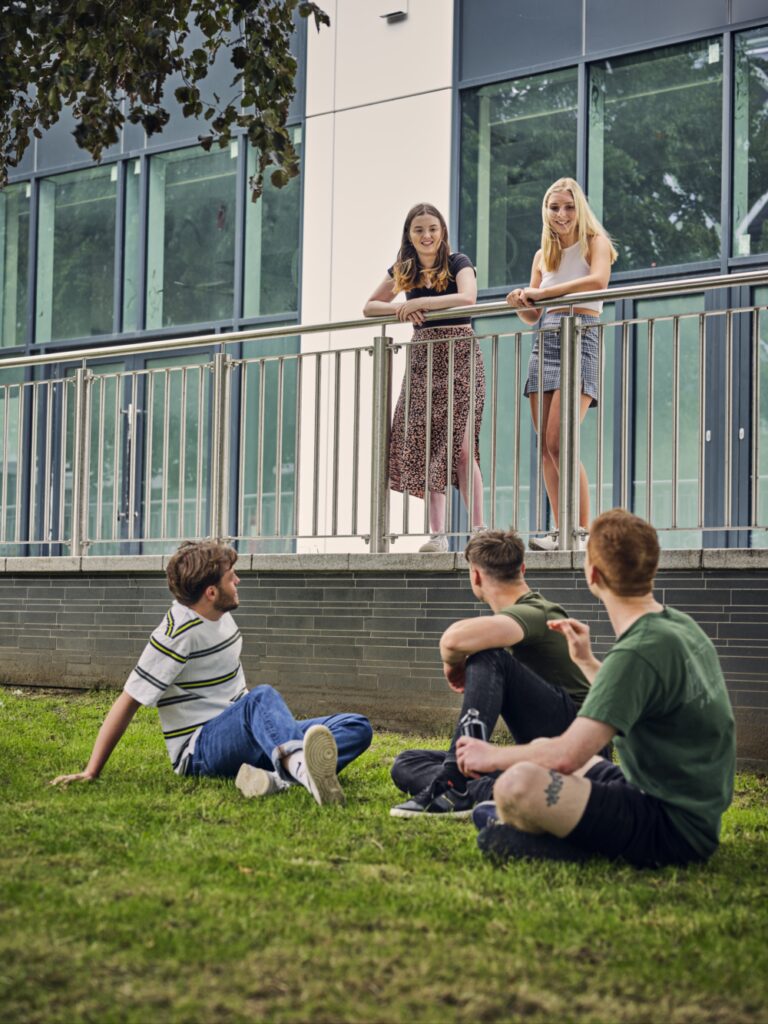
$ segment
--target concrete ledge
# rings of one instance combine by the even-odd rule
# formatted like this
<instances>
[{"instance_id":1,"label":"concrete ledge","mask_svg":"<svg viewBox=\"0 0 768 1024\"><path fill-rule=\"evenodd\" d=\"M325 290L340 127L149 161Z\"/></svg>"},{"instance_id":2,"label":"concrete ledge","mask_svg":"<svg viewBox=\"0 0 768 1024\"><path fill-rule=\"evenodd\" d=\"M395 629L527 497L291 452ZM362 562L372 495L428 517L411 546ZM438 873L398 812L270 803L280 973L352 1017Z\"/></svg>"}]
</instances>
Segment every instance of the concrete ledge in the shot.
<instances>
[{"instance_id":1,"label":"concrete ledge","mask_svg":"<svg viewBox=\"0 0 768 1024\"><path fill-rule=\"evenodd\" d=\"M424 553L413 552L378 554L359 553L239 554L238 571L268 572L332 572L359 571L432 573L436 572L465 571L467 566L462 552ZM11 556L0 559L0 574L20 574L163 573L171 555L124 555L95 556L25 557ZM675 549L661 551L659 570L696 570L700 569L757 570L768 569L768 549ZM529 571L550 571L580 569L584 563L584 552L551 552L527 551L525 561Z\"/></svg>"}]
</instances>

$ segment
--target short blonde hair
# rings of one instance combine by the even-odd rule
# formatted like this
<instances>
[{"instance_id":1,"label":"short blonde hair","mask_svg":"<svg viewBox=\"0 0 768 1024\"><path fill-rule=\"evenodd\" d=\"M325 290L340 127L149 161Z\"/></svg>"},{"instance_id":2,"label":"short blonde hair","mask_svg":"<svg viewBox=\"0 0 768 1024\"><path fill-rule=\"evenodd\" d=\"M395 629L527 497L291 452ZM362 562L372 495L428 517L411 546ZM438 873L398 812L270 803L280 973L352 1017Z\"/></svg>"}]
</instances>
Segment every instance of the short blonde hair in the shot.
<instances>
[{"instance_id":1,"label":"short blonde hair","mask_svg":"<svg viewBox=\"0 0 768 1024\"><path fill-rule=\"evenodd\" d=\"M548 212L548 201L554 192L568 192L573 196L577 219L577 233L581 255L587 260L590 239L596 235L603 235L609 243L612 263L617 259L618 254L608 234L602 226L593 212L581 187L575 179L564 177L554 182L547 190L542 201L542 220L543 224L541 241L542 269L549 271L556 271L560 265L562 250L559 240L549 225Z\"/></svg>"}]
</instances>

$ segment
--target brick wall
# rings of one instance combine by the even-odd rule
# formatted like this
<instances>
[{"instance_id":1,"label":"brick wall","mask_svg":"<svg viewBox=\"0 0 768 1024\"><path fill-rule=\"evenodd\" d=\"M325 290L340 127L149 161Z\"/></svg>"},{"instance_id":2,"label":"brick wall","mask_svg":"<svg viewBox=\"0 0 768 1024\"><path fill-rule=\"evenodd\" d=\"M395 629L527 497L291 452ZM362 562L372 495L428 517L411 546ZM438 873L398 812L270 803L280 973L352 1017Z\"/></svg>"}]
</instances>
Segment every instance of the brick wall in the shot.
<instances>
[{"instance_id":1,"label":"brick wall","mask_svg":"<svg viewBox=\"0 0 768 1024\"><path fill-rule=\"evenodd\" d=\"M367 713L376 725L402 729L449 728L459 702L442 680L437 649L439 635L454 619L485 612L470 592L461 556L248 556L239 561L241 607L235 615L244 637L243 661L249 685L267 681L279 687L299 715L346 709ZM58 571L42 572L53 563L7 558L0 604L0 649L4 683L82 688L121 685L170 602L159 558L151 559L109 559L57 560ZM692 615L714 642L720 656L737 719L740 762L768 769L768 558L761 552L721 552L719 560L700 552L668 552L657 580L657 598ZM614 638L605 611L586 589L577 556L554 554L531 556L527 582L591 626L597 656L606 652Z\"/></svg>"}]
</instances>

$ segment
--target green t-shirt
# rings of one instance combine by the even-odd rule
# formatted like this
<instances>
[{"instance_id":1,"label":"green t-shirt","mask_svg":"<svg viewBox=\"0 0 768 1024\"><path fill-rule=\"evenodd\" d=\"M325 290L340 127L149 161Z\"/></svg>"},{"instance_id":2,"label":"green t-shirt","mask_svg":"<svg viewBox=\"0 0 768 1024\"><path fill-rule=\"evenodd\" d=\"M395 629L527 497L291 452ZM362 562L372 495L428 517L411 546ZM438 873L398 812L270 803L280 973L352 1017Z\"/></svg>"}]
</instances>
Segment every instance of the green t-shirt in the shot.
<instances>
[{"instance_id":1,"label":"green t-shirt","mask_svg":"<svg viewBox=\"0 0 768 1024\"><path fill-rule=\"evenodd\" d=\"M562 607L547 600L539 592L529 591L514 604L498 610L498 614L506 615L515 620L522 628L524 635L522 640L509 650L528 668L550 684L558 686L565 690L578 706L582 704L589 690L589 684L585 677L569 656L567 642L562 635L547 628L547 621L568 618L567 613Z\"/></svg>"},{"instance_id":2,"label":"green t-shirt","mask_svg":"<svg viewBox=\"0 0 768 1024\"><path fill-rule=\"evenodd\" d=\"M721 818L732 798L735 763L734 718L714 645L688 615L667 607L660 613L647 613L630 626L607 655L578 714L611 725L620 733L615 742L627 780L664 803L672 823L696 851L707 857L717 848Z\"/></svg>"}]
</instances>

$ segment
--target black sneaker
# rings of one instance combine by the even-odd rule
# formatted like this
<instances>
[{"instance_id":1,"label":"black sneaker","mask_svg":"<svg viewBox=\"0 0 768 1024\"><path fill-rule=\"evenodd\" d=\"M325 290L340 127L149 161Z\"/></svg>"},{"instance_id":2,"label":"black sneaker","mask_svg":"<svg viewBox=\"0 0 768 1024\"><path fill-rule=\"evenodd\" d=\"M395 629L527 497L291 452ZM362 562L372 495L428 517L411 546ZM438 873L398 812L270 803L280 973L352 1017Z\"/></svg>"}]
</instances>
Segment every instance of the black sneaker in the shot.
<instances>
[{"instance_id":1,"label":"black sneaker","mask_svg":"<svg viewBox=\"0 0 768 1024\"><path fill-rule=\"evenodd\" d=\"M442 815L457 819L470 818L475 801L468 791L460 792L450 785L441 780L435 780L429 787L407 801L394 807L390 811L390 815L394 817L408 818L429 815Z\"/></svg>"}]
</instances>

